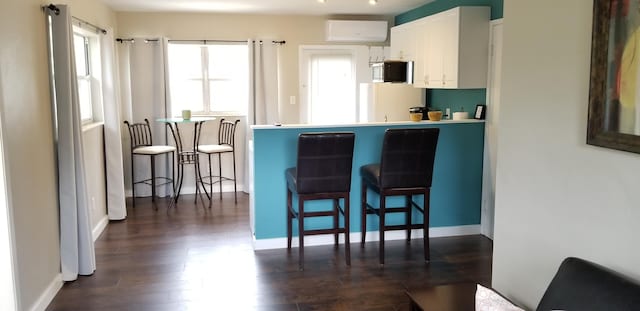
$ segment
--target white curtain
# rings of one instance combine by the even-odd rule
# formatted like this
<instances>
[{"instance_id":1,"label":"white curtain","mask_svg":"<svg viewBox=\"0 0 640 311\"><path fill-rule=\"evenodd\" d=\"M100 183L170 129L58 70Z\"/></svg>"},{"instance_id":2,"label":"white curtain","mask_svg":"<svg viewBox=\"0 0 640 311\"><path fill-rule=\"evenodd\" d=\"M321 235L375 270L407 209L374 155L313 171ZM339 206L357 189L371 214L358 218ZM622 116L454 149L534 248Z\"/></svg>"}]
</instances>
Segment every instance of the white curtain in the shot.
<instances>
[{"instance_id":1,"label":"white curtain","mask_svg":"<svg viewBox=\"0 0 640 311\"><path fill-rule=\"evenodd\" d=\"M78 275L91 275L95 270L95 251L91 232L89 208L83 155L81 122L73 43L73 35L70 9L65 5L58 5L58 13L48 10L51 23L51 36L50 40L52 48L51 52L53 60L52 67L53 76L51 80L53 89L52 106L55 117L54 130L56 141L58 168L58 187L59 195L61 266L63 281L76 280Z\"/></svg>"},{"instance_id":2,"label":"white curtain","mask_svg":"<svg viewBox=\"0 0 640 311\"><path fill-rule=\"evenodd\" d=\"M153 142L156 146L174 142L166 130L165 123L157 122L157 118L165 118L169 110L168 103L168 93L166 67L167 59L167 39L160 39L155 41L138 38L134 38L133 42L125 40L119 44L123 120L131 122L144 122L145 117L149 120L152 130ZM136 180L151 177L149 157L137 156L134 160ZM130 145L128 131L123 135L125 171L127 183L126 187L131 187L130 158ZM165 156L156 159L156 176L171 176L171 156ZM136 187L136 196L151 196L151 187ZM171 185L167 183L166 187L158 188L157 194L161 196L170 195L172 192Z\"/></svg>"},{"instance_id":3,"label":"white curtain","mask_svg":"<svg viewBox=\"0 0 640 311\"><path fill-rule=\"evenodd\" d=\"M246 192L252 193L251 184L252 182L250 156L253 149L253 133L251 130L251 125L257 125L272 124L280 122L280 83L279 54L280 44L275 44L270 40L248 40L249 49L250 73L250 85L249 108L246 129L247 137L245 149L245 174L244 178L246 186L244 188Z\"/></svg>"},{"instance_id":4,"label":"white curtain","mask_svg":"<svg viewBox=\"0 0 640 311\"><path fill-rule=\"evenodd\" d=\"M107 33L102 35L100 44L102 61L102 86L104 117L104 144L106 168L107 213L110 220L121 220L127 217L125 196L122 145L122 135L121 131L122 125L120 109L115 82L115 69L114 44L113 29L108 29Z\"/></svg>"},{"instance_id":5,"label":"white curtain","mask_svg":"<svg viewBox=\"0 0 640 311\"><path fill-rule=\"evenodd\" d=\"M270 40L266 41L258 40L249 40L250 60L250 69L251 89L249 109L249 123L254 124L272 124L280 121L279 100L279 64L278 60L279 48L279 44L273 44Z\"/></svg>"}]
</instances>

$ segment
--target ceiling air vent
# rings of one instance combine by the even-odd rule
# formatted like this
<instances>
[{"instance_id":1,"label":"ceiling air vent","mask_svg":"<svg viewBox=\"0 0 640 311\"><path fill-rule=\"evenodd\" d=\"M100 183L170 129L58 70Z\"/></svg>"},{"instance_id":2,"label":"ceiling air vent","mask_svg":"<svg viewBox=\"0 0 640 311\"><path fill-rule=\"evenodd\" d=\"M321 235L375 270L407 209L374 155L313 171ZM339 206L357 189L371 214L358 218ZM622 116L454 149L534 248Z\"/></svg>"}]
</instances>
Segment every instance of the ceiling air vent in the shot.
<instances>
[{"instance_id":1,"label":"ceiling air vent","mask_svg":"<svg viewBox=\"0 0 640 311\"><path fill-rule=\"evenodd\" d=\"M326 41L349 42L384 42L387 38L388 28L387 21L369 21L347 20L327 20L326 25Z\"/></svg>"}]
</instances>

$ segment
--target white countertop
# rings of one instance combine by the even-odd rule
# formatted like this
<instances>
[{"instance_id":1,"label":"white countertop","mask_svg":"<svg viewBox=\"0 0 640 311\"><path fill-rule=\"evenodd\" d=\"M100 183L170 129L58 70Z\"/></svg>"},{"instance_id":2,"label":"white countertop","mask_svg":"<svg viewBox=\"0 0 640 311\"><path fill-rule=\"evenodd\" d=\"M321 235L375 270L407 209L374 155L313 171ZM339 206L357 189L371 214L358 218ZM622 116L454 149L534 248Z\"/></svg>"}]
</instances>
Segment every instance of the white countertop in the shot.
<instances>
[{"instance_id":1,"label":"white countertop","mask_svg":"<svg viewBox=\"0 0 640 311\"><path fill-rule=\"evenodd\" d=\"M446 120L436 121L424 120L416 122L414 121L382 122L353 123L351 124L332 124L328 125L318 124L293 124L271 125L252 125L251 128L254 129L276 129L289 128L293 129L298 128L327 128L350 127L377 126L385 126L406 125L427 124L442 125L466 123L484 123L484 120L468 119L462 120Z\"/></svg>"}]
</instances>

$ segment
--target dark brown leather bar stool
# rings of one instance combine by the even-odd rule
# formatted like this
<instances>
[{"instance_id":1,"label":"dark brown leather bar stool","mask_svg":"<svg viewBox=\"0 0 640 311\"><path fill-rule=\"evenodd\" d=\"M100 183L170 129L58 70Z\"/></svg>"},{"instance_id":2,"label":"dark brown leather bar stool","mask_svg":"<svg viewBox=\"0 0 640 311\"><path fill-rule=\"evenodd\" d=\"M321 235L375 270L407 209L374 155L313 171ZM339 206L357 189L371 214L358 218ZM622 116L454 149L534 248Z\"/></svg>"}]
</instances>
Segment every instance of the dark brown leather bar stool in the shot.
<instances>
[{"instance_id":1,"label":"dark brown leather bar stool","mask_svg":"<svg viewBox=\"0 0 640 311\"><path fill-rule=\"evenodd\" d=\"M292 234L292 225L294 218L298 218L299 258L299 267L302 271L304 267L304 235L334 234L334 243L337 248L339 234L344 232L345 240L345 249L346 265L350 266L349 218L349 206L353 153L355 133L304 133L299 135L298 143L297 166L286 170L287 190L287 248L291 250ZM304 220L309 217L333 217L333 227L328 229L321 229L305 230ZM332 208L324 210L305 211L304 201L332 199ZM292 201L293 193L298 195L298 210L295 209ZM339 214L343 214L343 227L339 226ZM342 198L344 207L339 206Z\"/></svg>"},{"instance_id":2,"label":"dark brown leather bar stool","mask_svg":"<svg viewBox=\"0 0 640 311\"><path fill-rule=\"evenodd\" d=\"M361 188L361 246L364 247L366 232L366 220L367 214L374 214L379 216L379 230L380 238L379 256L380 264L384 265L384 232L390 230L407 230L406 240L410 242L412 229L424 229L424 257L426 261L430 261L429 248L429 201L435 155L439 132L439 128L424 128L422 129L388 129L384 136L380 163L364 165L360 169L362 181ZM405 224L401 225L386 225L385 216L389 213L406 213ZM405 206L397 207L386 207L386 199L390 196L405 196ZM379 194L379 207L375 208L367 202L367 192L368 188ZM414 207L423 214L423 222L416 224L412 223L411 214ZM412 200L414 195L424 195L422 208Z\"/></svg>"},{"instance_id":3,"label":"dark brown leather bar stool","mask_svg":"<svg viewBox=\"0 0 640 311\"><path fill-rule=\"evenodd\" d=\"M133 207L135 207L135 184L146 184L151 186L152 192L152 201L155 201L156 187L170 183L172 184L173 195L175 195L175 185L174 180L175 178L174 163L176 148L168 145L154 145L149 121L145 118L143 123L131 123L125 120L124 123L128 126L130 137L131 176L132 188L132 199ZM150 164L151 178L135 181L134 160L134 156L150 156ZM164 154L171 154L172 172L172 177L157 177L155 171L155 157ZM157 184L158 179L161 183Z\"/></svg>"}]
</instances>

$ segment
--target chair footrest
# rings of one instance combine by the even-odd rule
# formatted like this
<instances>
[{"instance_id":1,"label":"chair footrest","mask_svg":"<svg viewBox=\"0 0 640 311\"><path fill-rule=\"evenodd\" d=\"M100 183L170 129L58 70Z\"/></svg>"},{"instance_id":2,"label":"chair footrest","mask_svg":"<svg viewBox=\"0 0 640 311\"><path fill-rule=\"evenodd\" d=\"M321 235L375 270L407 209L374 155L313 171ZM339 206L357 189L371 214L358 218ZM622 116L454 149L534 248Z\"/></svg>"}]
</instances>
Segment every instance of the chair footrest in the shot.
<instances>
[{"instance_id":1,"label":"chair footrest","mask_svg":"<svg viewBox=\"0 0 640 311\"><path fill-rule=\"evenodd\" d=\"M408 226L404 225L385 225L384 228L384 230L406 230ZM409 225L409 228L414 229L423 229L423 224L413 224Z\"/></svg>"},{"instance_id":2,"label":"chair footrest","mask_svg":"<svg viewBox=\"0 0 640 311\"><path fill-rule=\"evenodd\" d=\"M154 179L158 180L162 180L164 181L160 183L156 183L156 187L165 185L170 184L174 181L170 178L164 177L157 177ZM152 179L150 178L148 179L137 181L133 183L134 185L139 184L145 184L151 186L152 186L152 182L151 184Z\"/></svg>"},{"instance_id":3,"label":"chair footrest","mask_svg":"<svg viewBox=\"0 0 640 311\"><path fill-rule=\"evenodd\" d=\"M345 229L343 228L338 228L336 229L323 229L309 230L305 230L303 231L303 235L317 235L328 234L345 233Z\"/></svg>"},{"instance_id":4,"label":"chair footrest","mask_svg":"<svg viewBox=\"0 0 640 311\"><path fill-rule=\"evenodd\" d=\"M310 217L327 216L333 216L337 215L337 213L333 211L320 211L316 212L304 212L303 216L306 217Z\"/></svg>"},{"instance_id":5,"label":"chair footrest","mask_svg":"<svg viewBox=\"0 0 640 311\"><path fill-rule=\"evenodd\" d=\"M235 181L235 179L227 177L213 176L202 176L201 179L202 184L211 185L212 185L225 181Z\"/></svg>"}]
</instances>

